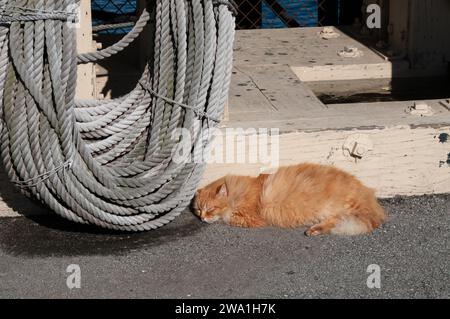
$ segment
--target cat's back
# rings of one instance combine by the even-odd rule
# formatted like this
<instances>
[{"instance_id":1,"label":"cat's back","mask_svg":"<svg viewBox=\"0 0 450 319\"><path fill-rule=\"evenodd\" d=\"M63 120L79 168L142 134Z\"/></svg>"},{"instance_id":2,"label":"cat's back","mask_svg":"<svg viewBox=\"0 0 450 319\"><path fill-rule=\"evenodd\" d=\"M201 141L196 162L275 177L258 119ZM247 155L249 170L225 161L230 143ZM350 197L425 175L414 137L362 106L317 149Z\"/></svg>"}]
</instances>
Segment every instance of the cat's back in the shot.
<instances>
[{"instance_id":1,"label":"cat's back","mask_svg":"<svg viewBox=\"0 0 450 319\"><path fill-rule=\"evenodd\" d=\"M356 191L362 188L366 189L359 180L352 175L335 167L325 165L306 163L284 167L279 168L275 173L268 176L265 182L263 194L266 198L284 198L288 196L296 196L300 195L307 196L312 196L319 193L324 196L331 195L337 195L345 191L347 194L350 189Z\"/></svg>"}]
</instances>

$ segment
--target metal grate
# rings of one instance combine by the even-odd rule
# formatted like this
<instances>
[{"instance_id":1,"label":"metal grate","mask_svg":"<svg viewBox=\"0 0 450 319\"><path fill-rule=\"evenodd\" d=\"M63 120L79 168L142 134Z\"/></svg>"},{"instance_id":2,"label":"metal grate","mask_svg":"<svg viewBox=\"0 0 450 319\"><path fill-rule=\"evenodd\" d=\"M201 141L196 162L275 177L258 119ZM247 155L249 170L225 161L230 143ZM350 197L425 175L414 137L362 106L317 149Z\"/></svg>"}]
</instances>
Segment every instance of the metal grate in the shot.
<instances>
[{"instance_id":1,"label":"metal grate","mask_svg":"<svg viewBox=\"0 0 450 319\"><path fill-rule=\"evenodd\" d=\"M91 5L93 20L93 25L96 26L106 24L118 24L126 22L134 21L136 20L137 2L136 0L92 0ZM128 32L131 28L119 28L102 31L100 33L113 34L119 34Z\"/></svg>"},{"instance_id":2,"label":"metal grate","mask_svg":"<svg viewBox=\"0 0 450 319\"><path fill-rule=\"evenodd\" d=\"M286 27L313 27L317 26L349 24L361 13L362 0L234 0L238 10L237 23L237 29L283 28ZM114 24L135 21L137 8L136 0L92 0L92 4L93 22L94 26L105 24ZM102 31L102 33L114 34L128 32L130 28L120 28Z\"/></svg>"},{"instance_id":3,"label":"metal grate","mask_svg":"<svg viewBox=\"0 0 450 319\"><path fill-rule=\"evenodd\" d=\"M235 0L238 10L237 25L238 29L273 28L296 27L307 27L320 26L325 18L324 14L325 8L324 4L327 0Z\"/></svg>"},{"instance_id":4,"label":"metal grate","mask_svg":"<svg viewBox=\"0 0 450 319\"><path fill-rule=\"evenodd\" d=\"M313 27L331 25L346 25L353 24L356 19L361 19L361 9L363 4L363 0L235 0L239 12L237 22L238 29L280 28L289 27Z\"/></svg>"}]
</instances>

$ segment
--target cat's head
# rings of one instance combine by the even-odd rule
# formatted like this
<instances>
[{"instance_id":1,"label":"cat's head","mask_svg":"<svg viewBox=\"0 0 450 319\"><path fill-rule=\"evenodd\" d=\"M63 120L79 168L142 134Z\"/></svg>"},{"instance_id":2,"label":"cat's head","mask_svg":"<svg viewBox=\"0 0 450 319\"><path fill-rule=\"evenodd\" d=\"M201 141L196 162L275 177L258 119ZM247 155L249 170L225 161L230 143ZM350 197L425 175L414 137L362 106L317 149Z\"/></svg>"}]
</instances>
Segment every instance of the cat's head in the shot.
<instances>
[{"instance_id":1,"label":"cat's head","mask_svg":"<svg viewBox=\"0 0 450 319\"><path fill-rule=\"evenodd\" d=\"M197 192L192 205L193 211L203 222L212 223L222 220L225 216L229 210L228 197L228 191L226 183L224 181L214 183L202 189Z\"/></svg>"}]
</instances>

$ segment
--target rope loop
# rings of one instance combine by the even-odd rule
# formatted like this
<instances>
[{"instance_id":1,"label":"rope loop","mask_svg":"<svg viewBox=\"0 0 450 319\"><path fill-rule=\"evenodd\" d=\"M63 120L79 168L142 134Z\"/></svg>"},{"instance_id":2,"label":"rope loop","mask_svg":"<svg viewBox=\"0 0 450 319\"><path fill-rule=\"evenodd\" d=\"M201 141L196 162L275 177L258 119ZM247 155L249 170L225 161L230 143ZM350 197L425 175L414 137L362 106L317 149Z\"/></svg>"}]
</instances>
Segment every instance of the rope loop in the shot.
<instances>
[{"instance_id":1,"label":"rope loop","mask_svg":"<svg viewBox=\"0 0 450 319\"><path fill-rule=\"evenodd\" d=\"M50 171L40 174L32 178L26 180L20 181L13 181L13 182L17 187L25 189L26 188L31 188L36 187L48 180L53 176L57 174L62 171L64 173L72 168L73 162L70 160L57 166Z\"/></svg>"},{"instance_id":2,"label":"rope loop","mask_svg":"<svg viewBox=\"0 0 450 319\"><path fill-rule=\"evenodd\" d=\"M55 10L38 10L30 8L17 6L9 6L11 7L0 8L0 24L9 24L15 22L23 22L51 20L56 20L67 21L75 23L78 22L78 16L77 12L71 12Z\"/></svg>"},{"instance_id":3,"label":"rope loop","mask_svg":"<svg viewBox=\"0 0 450 319\"><path fill-rule=\"evenodd\" d=\"M147 85L144 83L140 81L139 83L141 84L143 88L149 92L149 93L157 98L161 99L168 103L181 107L185 109L193 111L196 116L197 116L199 120L204 120L211 121L217 124L219 124L221 120L217 118L211 116L206 112L197 107L192 106L179 102L176 101L156 92Z\"/></svg>"},{"instance_id":4,"label":"rope loop","mask_svg":"<svg viewBox=\"0 0 450 319\"><path fill-rule=\"evenodd\" d=\"M215 5L225 5L229 8L230 12L232 12L233 15L236 16L238 15L238 8L234 0L212 0L214 6Z\"/></svg>"},{"instance_id":5,"label":"rope loop","mask_svg":"<svg viewBox=\"0 0 450 319\"><path fill-rule=\"evenodd\" d=\"M66 10L77 5L80 0L0 0L0 154L6 173L25 195L37 198L57 214L74 222L94 225L108 229L134 232L156 229L169 223L186 210L195 194L205 169L206 161L197 161L211 144L212 137L208 129L218 124L227 99L232 68L235 19L231 10L231 2L223 0L150 0L151 7L144 11L131 32L113 46L100 51L78 55L76 43L76 29L65 22L72 16ZM80 100L75 99L78 64L98 61L121 51L137 38L149 21L153 24L147 43L152 56L148 56L142 73L134 88L121 97L102 100ZM183 137L173 139L173 132L189 131L192 145L185 146ZM15 23L35 20L35 23Z\"/></svg>"}]
</instances>

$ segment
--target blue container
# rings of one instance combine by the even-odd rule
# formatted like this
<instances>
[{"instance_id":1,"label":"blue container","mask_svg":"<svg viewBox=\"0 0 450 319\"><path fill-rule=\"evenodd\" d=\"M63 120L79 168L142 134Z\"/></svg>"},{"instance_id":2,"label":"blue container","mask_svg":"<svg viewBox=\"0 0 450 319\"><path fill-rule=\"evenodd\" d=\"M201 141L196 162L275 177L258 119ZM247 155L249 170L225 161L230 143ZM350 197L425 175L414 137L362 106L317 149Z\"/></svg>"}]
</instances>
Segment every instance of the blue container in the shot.
<instances>
[{"instance_id":1,"label":"blue container","mask_svg":"<svg viewBox=\"0 0 450 319\"><path fill-rule=\"evenodd\" d=\"M290 17L292 17L300 26L305 27L316 27L318 24L318 9L317 0L278 0L277 2L280 4ZM282 28L286 27L282 20L277 16L267 4L264 0L262 2L262 28Z\"/></svg>"}]
</instances>

